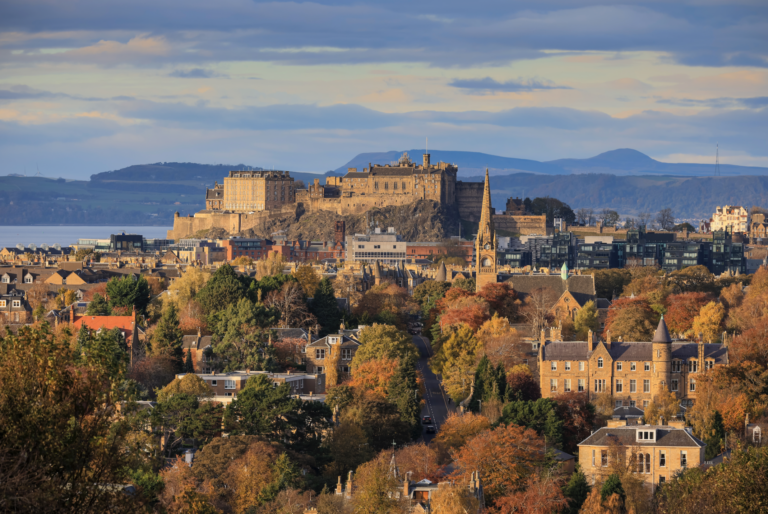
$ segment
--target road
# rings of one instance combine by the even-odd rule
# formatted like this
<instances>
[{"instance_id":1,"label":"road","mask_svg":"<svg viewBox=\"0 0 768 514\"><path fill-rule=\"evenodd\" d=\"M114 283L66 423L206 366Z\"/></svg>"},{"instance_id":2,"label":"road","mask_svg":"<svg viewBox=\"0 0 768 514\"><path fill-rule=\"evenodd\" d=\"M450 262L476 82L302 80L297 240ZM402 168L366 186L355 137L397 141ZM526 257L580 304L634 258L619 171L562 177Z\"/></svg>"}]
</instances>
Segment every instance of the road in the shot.
<instances>
[{"instance_id":1,"label":"road","mask_svg":"<svg viewBox=\"0 0 768 514\"><path fill-rule=\"evenodd\" d=\"M428 362L432 354L431 346L428 340L422 336L414 335L413 341L420 353L420 358L418 363L418 367L424 379L425 391L425 404L422 409L421 416L431 416L436 430L443 424L449 413L455 411L455 406L449 400L442 390L438 376L433 373L429 367ZM435 434L428 434L423 432L423 440L428 444L435 436Z\"/></svg>"}]
</instances>

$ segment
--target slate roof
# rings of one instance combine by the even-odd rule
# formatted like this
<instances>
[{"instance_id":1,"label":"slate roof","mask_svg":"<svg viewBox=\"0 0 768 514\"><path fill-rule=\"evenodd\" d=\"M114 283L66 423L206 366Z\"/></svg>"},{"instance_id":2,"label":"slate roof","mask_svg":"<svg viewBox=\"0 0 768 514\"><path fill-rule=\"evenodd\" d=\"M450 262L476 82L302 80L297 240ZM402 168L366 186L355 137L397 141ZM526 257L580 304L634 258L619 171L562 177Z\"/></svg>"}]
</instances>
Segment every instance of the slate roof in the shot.
<instances>
[{"instance_id":1,"label":"slate roof","mask_svg":"<svg viewBox=\"0 0 768 514\"><path fill-rule=\"evenodd\" d=\"M588 342L574 341L567 342L557 341L548 343L542 347L542 360L588 360L591 354L588 349ZM653 357L652 342L611 342L609 353L613 360L626 361L651 361ZM698 358L698 344L694 342L680 342L671 344L671 359L687 360L691 358ZM704 350L705 358L713 358L716 364L727 364L727 348L720 344L704 344Z\"/></svg>"},{"instance_id":2,"label":"slate roof","mask_svg":"<svg viewBox=\"0 0 768 514\"><path fill-rule=\"evenodd\" d=\"M344 179L368 178L372 176L394 177L432 174L433 175L439 175L447 172L447 170L435 168L431 168L426 170L422 168L394 166L396 167L385 167L374 165L373 164L371 172L349 172L345 175Z\"/></svg>"},{"instance_id":3,"label":"slate roof","mask_svg":"<svg viewBox=\"0 0 768 514\"><path fill-rule=\"evenodd\" d=\"M663 316L662 316L655 332L652 342L657 343L671 343L672 340L665 322Z\"/></svg>"},{"instance_id":4,"label":"slate roof","mask_svg":"<svg viewBox=\"0 0 768 514\"><path fill-rule=\"evenodd\" d=\"M277 339L280 340L285 338L304 339L308 339L308 335L307 331L301 328L277 328L272 330L276 331Z\"/></svg>"},{"instance_id":5,"label":"slate roof","mask_svg":"<svg viewBox=\"0 0 768 514\"><path fill-rule=\"evenodd\" d=\"M612 303L610 300L603 298L597 298L595 301L597 310L598 309L609 309Z\"/></svg>"},{"instance_id":6,"label":"slate roof","mask_svg":"<svg viewBox=\"0 0 768 514\"><path fill-rule=\"evenodd\" d=\"M523 299L529 294L538 289L547 288L553 290L559 298L566 290L566 283L559 275L550 275L536 274L534 275L502 275L503 281L511 285L521 299ZM596 300L596 292L594 282L594 277L590 275L570 275L567 281L567 289L582 307L587 302L591 300Z\"/></svg>"},{"instance_id":7,"label":"slate roof","mask_svg":"<svg viewBox=\"0 0 768 514\"><path fill-rule=\"evenodd\" d=\"M341 334L330 334L327 336L319 339L307 345L307 348L329 348L330 346L326 339L329 337L337 337ZM342 334L342 337L341 347L356 347L360 345L358 341L352 338Z\"/></svg>"},{"instance_id":8,"label":"slate roof","mask_svg":"<svg viewBox=\"0 0 768 514\"><path fill-rule=\"evenodd\" d=\"M625 406L615 408L613 412L612 417L614 419L626 420L628 418L636 418L644 416L644 411L637 407Z\"/></svg>"},{"instance_id":9,"label":"slate roof","mask_svg":"<svg viewBox=\"0 0 768 514\"><path fill-rule=\"evenodd\" d=\"M199 337L196 335L184 335L182 343L184 350L195 349L203 349L211 345L212 336L203 336Z\"/></svg>"},{"instance_id":10,"label":"slate roof","mask_svg":"<svg viewBox=\"0 0 768 514\"><path fill-rule=\"evenodd\" d=\"M692 447L697 448L704 447L705 443L683 429L656 425L634 425L625 427L602 427L577 446L609 446L613 441L626 446ZM656 441L645 440L637 441L635 433L639 430L656 429Z\"/></svg>"},{"instance_id":11,"label":"slate roof","mask_svg":"<svg viewBox=\"0 0 768 514\"><path fill-rule=\"evenodd\" d=\"M218 199L223 198L223 190L221 189L207 189L206 196L206 200L211 199Z\"/></svg>"}]
</instances>

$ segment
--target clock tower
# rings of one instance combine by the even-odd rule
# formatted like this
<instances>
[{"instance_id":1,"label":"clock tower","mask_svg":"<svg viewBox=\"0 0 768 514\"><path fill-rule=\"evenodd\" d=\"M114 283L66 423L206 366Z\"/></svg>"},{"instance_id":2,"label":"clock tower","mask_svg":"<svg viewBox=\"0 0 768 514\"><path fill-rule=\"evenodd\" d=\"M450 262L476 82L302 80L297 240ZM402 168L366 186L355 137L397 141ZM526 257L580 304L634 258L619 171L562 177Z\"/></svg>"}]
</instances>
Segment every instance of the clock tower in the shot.
<instances>
[{"instance_id":1,"label":"clock tower","mask_svg":"<svg viewBox=\"0 0 768 514\"><path fill-rule=\"evenodd\" d=\"M476 245L476 291L480 291L486 283L497 283L497 245L491 203L489 178L488 169L486 171L481 217L478 229Z\"/></svg>"}]
</instances>

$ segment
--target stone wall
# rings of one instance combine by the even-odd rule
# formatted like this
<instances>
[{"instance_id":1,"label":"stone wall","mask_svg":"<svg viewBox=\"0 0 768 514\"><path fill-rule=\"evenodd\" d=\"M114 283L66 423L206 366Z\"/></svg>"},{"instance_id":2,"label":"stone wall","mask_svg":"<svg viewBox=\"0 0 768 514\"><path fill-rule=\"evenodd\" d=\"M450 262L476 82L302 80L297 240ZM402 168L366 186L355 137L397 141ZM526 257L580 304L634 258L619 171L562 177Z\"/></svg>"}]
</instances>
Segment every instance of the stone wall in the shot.
<instances>
[{"instance_id":1,"label":"stone wall","mask_svg":"<svg viewBox=\"0 0 768 514\"><path fill-rule=\"evenodd\" d=\"M479 222L482 209L482 205L484 189L484 182L469 182L457 181L456 186L456 201L461 219L475 222Z\"/></svg>"},{"instance_id":2,"label":"stone wall","mask_svg":"<svg viewBox=\"0 0 768 514\"><path fill-rule=\"evenodd\" d=\"M548 235L553 233L553 227L547 227L546 219L546 215L494 215L493 220L496 229L523 235Z\"/></svg>"},{"instance_id":3,"label":"stone wall","mask_svg":"<svg viewBox=\"0 0 768 514\"><path fill-rule=\"evenodd\" d=\"M296 215L299 210L303 210L303 204L297 203L284 205L278 209L267 211L259 211L247 214L243 213L238 213L207 211L201 211L192 216L183 217L175 215L173 229L167 232L167 238L176 240L191 237L196 233L202 230L209 230L215 228L220 228L232 234L255 227L266 220L292 215Z\"/></svg>"}]
</instances>

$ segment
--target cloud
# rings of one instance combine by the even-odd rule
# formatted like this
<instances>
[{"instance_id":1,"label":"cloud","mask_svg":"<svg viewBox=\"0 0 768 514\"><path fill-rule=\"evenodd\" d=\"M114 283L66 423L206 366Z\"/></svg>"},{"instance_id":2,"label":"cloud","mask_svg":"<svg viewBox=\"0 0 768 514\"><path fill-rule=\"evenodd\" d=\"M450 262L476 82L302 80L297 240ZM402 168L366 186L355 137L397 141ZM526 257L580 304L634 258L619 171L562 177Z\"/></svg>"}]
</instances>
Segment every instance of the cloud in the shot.
<instances>
[{"instance_id":1,"label":"cloud","mask_svg":"<svg viewBox=\"0 0 768 514\"><path fill-rule=\"evenodd\" d=\"M498 92L525 92L558 89L572 89L571 87L555 84L550 81L542 81L534 79L525 80L521 79L503 82L499 82L489 77L478 79L455 79L449 83L449 86L462 89L468 90L476 94L492 94Z\"/></svg>"},{"instance_id":2,"label":"cloud","mask_svg":"<svg viewBox=\"0 0 768 514\"><path fill-rule=\"evenodd\" d=\"M25 85L11 85L4 89L0 89L0 101L6 100L7 101L33 100L48 99L63 98L84 101L104 101L104 98L92 97L84 97L76 95L71 95L63 93L51 92L38 89Z\"/></svg>"},{"instance_id":3,"label":"cloud","mask_svg":"<svg viewBox=\"0 0 768 514\"><path fill-rule=\"evenodd\" d=\"M220 74L214 71L201 68L195 68L187 70L175 70L168 74L168 76L178 78L228 78L227 75Z\"/></svg>"},{"instance_id":4,"label":"cloud","mask_svg":"<svg viewBox=\"0 0 768 514\"><path fill-rule=\"evenodd\" d=\"M768 97L763 97L741 98L724 97L705 99L677 98L657 99L655 103L663 104L687 107L708 107L720 109L739 107L745 107L751 109L761 109L768 106Z\"/></svg>"}]
</instances>

